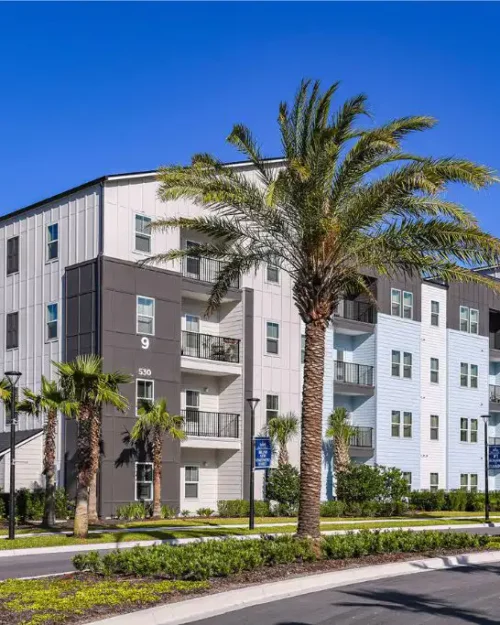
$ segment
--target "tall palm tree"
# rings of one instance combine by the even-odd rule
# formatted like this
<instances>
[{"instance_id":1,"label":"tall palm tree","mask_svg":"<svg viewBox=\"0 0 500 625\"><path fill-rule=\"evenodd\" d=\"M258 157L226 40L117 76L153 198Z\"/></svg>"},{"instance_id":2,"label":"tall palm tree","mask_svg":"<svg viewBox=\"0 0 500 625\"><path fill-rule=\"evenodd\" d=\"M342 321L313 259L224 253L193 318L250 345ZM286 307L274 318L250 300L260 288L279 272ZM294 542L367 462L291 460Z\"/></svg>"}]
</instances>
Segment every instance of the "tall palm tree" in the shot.
<instances>
[{"instance_id":1,"label":"tall palm tree","mask_svg":"<svg viewBox=\"0 0 500 625\"><path fill-rule=\"evenodd\" d=\"M184 420L182 416L170 414L167 410L167 402L165 398L161 398L153 403L145 401L138 411L138 418L131 431L130 436L132 441L146 440L151 436L153 467L153 518L161 518L161 486L163 446L165 434L176 440L182 440L187 438L183 428Z\"/></svg>"},{"instance_id":2,"label":"tall palm tree","mask_svg":"<svg viewBox=\"0 0 500 625\"><path fill-rule=\"evenodd\" d=\"M328 422L328 427L326 431L326 438L333 438L334 452L334 467L337 480L339 474L348 470L350 463L350 456L349 451L350 441L352 437L356 432L356 428L349 423L349 415L345 407L338 407L329 415Z\"/></svg>"},{"instance_id":3,"label":"tall palm tree","mask_svg":"<svg viewBox=\"0 0 500 625\"><path fill-rule=\"evenodd\" d=\"M121 411L125 411L128 405L126 398L119 392L119 385L130 382L131 376L120 372L102 373L102 359L95 355L76 356L75 361L64 363L53 362L59 374L61 387L68 398L78 404L77 420L78 424L77 447L77 490L74 526L74 536L87 537L89 520L98 516L96 510L89 510L89 492L91 488L95 491L97 473L99 466L101 427L101 409L104 404L111 405Z\"/></svg>"},{"instance_id":4,"label":"tall palm tree","mask_svg":"<svg viewBox=\"0 0 500 625\"><path fill-rule=\"evenodd\" d=\"M301 487L297 535L318 537L321 482L323 386L326 330L339 300L346 295L363 293L374 301L364 270L367 266L382 276L408 275L431 276L441 280L481 283L499 291L497 282L469 268L473 265L497 262L500 256L500 241L480 229L472 213L442 196L449 184L460 183L478 189L497 181L490 169L464 159L420 157L402 151L401 143L407 135L434 127L435 119L423 116L404 117L369 129L360 129L358 120L367 114L366 96L359 95L344 102L333 115L330 110L337 83L321 94L319 82L303 81L291 108L285 103L280 104L278 120L284 159L275 165L265 160L250 131L244 125L235 125L227 140L250 160L255 172L251 177L208 154L194 155L190 167L174 166L159 169L159 197L165 201L188 198L209 210L197 217L166 217L153 223L153 232L179 227L201 234L208 242L188 250L170 250L152 257L149 262L163 263L189 256L214 258L225 262L212 289L207 311L216 309L234 279L269 262L290 275L295 303L306 330L301 433Z\"/></svg>"},{"instance_id":5,"label":"tall palm tree","mask_svg":"<svg viewBox=\"0 0 500 625\"><path fill-rule=\"evenodd\" d=\"M298 432L299 421L296 415L290 412L284 415L278 415L269 419L267 426L268 433L274 445L278 446L278 464L280 465L289 464L288 445L290 441Z\"/></svg>"},{"instance_id":6,"label":"tall palm tree","mask_svg":"<svg viewBox=\"0 0 500 625\"><path fill-rule=\"evenodd\" d=\"M18 410L38 417L42 414L46 414L43 461L45 480L45 497L43 521L44 525L50 527L55 525L55 510L56 476L55 468L57 417L59 411L68 416L72 416L76 413L77 407L75 403L68 401L59 387L57 381L50 381L42 375L40 392L36 393L27 388L23 389L24 399L19 402Z\"/></svg>"}]
</instances>

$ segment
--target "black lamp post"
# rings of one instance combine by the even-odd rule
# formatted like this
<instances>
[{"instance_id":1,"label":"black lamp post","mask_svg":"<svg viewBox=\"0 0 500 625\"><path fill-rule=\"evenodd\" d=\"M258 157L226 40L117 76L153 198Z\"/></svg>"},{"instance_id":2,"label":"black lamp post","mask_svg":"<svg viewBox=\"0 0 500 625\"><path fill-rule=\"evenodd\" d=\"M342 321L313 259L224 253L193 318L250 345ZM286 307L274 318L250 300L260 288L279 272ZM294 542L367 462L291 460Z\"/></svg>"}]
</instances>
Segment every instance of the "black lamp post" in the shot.
<instances>
[{"instance_id":1,"label":"black lamp post","mask_svg":"<svg viewBox=\"0 0 500 625\"><path fill-rule=\"evenodd\" d=\"M484 425L484 450L485 490L485 521L489 522L490 518L489 489L489 459L488 436L488 431L489 415L481 415Z\"/></svg>"},{"instance_id":2,"label":"black lamp post","mask_svg":"<svg viewBox=\"0 0 500 625\"><path fill-rule=\"evenodd\" d=\"M247 402L250 408L251 414L251 430L250 434L251 438L251 451L250 478L249 509L249 529L254 529L255 523L255 499L254 492L255 470L255 409L260 400L259 398L248 398Z\"/></svg>"},{"instance_id":3,"label":"black lamp post","mask_svg":"<svg viewBox=\"0 0 500 625\"><path fill-rule=\"evenodd\" d=\"M10 471L9 515L9 531L8 538L12 541L15 537L15 513L16 503L15 480L15 431L17 419L16 409L17 391L17 384L22 374L17 371L8 371L4 374L8 381L10 386Z\"/></svg>"}]
</instances>

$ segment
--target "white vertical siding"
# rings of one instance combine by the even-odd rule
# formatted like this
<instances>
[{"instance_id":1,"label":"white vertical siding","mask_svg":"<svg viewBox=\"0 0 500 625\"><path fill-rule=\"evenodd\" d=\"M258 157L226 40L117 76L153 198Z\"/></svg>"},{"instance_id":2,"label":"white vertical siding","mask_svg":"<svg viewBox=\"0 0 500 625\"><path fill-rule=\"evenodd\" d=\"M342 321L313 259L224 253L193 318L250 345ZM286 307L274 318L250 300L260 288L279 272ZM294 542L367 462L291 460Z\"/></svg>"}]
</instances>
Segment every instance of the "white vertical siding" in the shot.
<instances>
[{"instance_id":1,"label":"white vertical siding","mask_svg":"<svg viewBox=\"0 0 500 625\"><path fill-rule=\"evenodd\" d=\"M193 449L183 448L181 451L181 466L180 477L181 487L180 510L185 509L195 513L199 508L208 507L217 510L218 492L217 450L207 449ZM199 467L198 499L185 498L184 480L185 474L185 466L192 466L194 465Z\"/></svg>"},{"instance_id":2,"label":"white vertical siding","mask_svg":"<svg viewBox=\"0 0 500 625\"><path fill-rule=\"evenodd\" d=\"M32 489L36 486L42 486L44 482L43 471L43 436L42 433L24 443L19 444L16 448L15 462L16 466L15 474L16 480L16 489L26 488ZM0 484L4 492L10 492L10 452L7 452L1 459L2 468L0 472L4 484Z\"/></svg>"},{"instance_id":3,"label":"white vertical siding","mask_svg":"<svg viewBox=\"0 0 500 625\"><path fill-rule=\"evenodd\" d=\"M218 478L218 500L239 499L244 498L242 479L242 451L235 452L232 450L217 450Z\"/></svg>"}]
</instances>

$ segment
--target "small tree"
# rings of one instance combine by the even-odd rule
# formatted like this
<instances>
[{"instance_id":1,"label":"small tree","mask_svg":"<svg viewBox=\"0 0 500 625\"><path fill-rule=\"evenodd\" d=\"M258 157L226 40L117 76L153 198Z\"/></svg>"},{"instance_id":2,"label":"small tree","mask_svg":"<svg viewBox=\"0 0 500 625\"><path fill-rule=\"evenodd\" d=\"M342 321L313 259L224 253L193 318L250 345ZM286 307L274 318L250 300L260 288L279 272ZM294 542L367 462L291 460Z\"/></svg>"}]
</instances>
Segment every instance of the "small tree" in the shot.
<instances>
[{"instance_id":1,"label":"small tree","mask_svg":"<svg viewBox=\"0 0 500 625\"><path fill-rule=\"evenodd\" d=\"M328 427L326 432L326 436L333 439L334 451L334 466L337 484L338 483L339 475L346 472L349 468L350 464L350 456L349 452L350 440L357 430L348 422L349 416L345 407L337 407L329 417L328 422Z\"/></svg>"},{"instance_id":2,"label":"small tree","mask_svg":"<svg viewBox=\"0 0 500 625\"><path fill-rule=\"evenodd\" d=\"M290 412L284 415L279 415L269 419L267 427L269 436L274 444L278 447L278 464L281 465L289 464L289 459L287 446L290 441L298 432L298 419L296 415Z\"/></svg>"},{"instance_id":3,"label":"small tree","mask_svg":"<svg viewBox=\"0 0 500 625\"><path fill-rule=\"evenodd\" d=\"M43 519L43 525L50 527L55 525L56 489L56 475L55 468L56 446L57 415L59 410L67 415L74 415L77 411L77 405L67 400L56 381L50 381L42 375L40 393L35 393L27 388L23 389L24 399L18 404L18 410L38 417L42 414L46 415L44 431L45 430L43 458L43 470L45 477L45 497Z\"/></svg>"},{"instance_id":4,"label":"small tree","mask_svg":"<svg viewBox=\"0 0 500 625\"><path fill-rule=\"evenodd\" d=\"M163 449L164 436L166 434L175 440L184 440L186 436L183 428L184 420L182 416L172 415L168 412L166 399L162 398L153 403L145 401L139 409L137 420L130 434L130 438L134 441L146 440L151 436L153 465L153 518L161 518L161 484Z\"/></svg>"},{"instance_id":5,"label":"small tree","mask_svg":"<svg viewBox=\"0 0 500 625\"><path fill-rule=\"evenodd\" d=\"M299 501L300 491L300 476L298 470L293 466L289 464L283 464L269 471L266 487L266 495L270 500L278 502L281 511L285 511L286 514L295 513Z\"/></svg>"}]
</instances>

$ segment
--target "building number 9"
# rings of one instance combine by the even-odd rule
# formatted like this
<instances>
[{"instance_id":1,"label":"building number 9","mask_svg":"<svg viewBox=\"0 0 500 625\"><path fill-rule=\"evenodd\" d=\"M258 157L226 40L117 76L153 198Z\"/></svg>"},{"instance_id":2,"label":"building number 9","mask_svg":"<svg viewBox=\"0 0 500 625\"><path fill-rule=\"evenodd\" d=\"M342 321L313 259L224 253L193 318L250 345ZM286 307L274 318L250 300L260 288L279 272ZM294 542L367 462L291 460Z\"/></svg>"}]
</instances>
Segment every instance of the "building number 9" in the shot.
<instances>
[{"instance_id":1,"label":"building number 9","mask_svg":"<svg viewBox=\"0 0 500 625\"><path fill-rule=\"evenodd\" d=\"M142 349L148 349L150 345L150 341L149 338L145 337L142 337L141 339L141 343Z\"/></svg>"}]
</instances>

